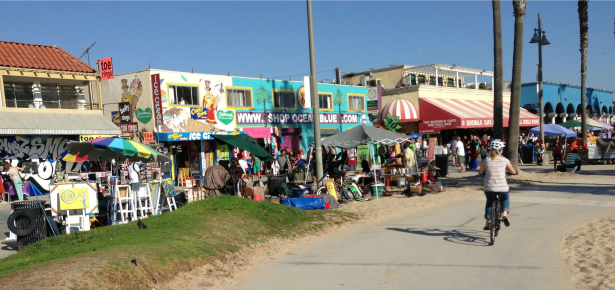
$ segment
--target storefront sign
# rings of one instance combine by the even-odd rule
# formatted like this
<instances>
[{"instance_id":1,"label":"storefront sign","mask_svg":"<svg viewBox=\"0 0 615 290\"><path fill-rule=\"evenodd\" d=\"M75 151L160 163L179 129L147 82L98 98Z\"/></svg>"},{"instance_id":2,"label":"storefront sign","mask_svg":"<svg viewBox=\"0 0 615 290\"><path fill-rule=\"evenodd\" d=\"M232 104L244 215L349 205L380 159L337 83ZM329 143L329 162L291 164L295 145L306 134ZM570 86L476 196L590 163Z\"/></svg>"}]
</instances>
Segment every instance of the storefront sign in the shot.
<instances>
[{"instance_id":1,"label":"storefront sign","mask_svg":"<svg viewBox=\"0 0 615 290\"><path fill-rule=\"evenodd\" d=\"M136 123L121 123L120 126L122 133L134 133L138 132L138 124Z\"/></svg>"},{"instance_id":2,"label":"storefront sign","mask_svg":"<svg viewBox=\"0 0 615 290\"><path fill-rule=\"evenodd\" d=\"M118 103L120 116L120 123L128 123L132 122L132 119L131 106L129 102L120 102L122 103Z\"/></svg>"},{"instance_id":3,"label":"storefront sign","mask_svg":"<svg viewBox=\"0 0 615 290\"><path fill-rule=\"evenodd\" d=\"M210 135L226 135L237 134L241 134L244 132L228 131L210 131L208 132L185 132L163 133L155 133L157 137L160 142L164 141L168 142L183 141L209 140L213 139Z\"/></svg>"},{"instance_id":4,"label":"storefront sign","mask_svg":"<svg viewBox=\"0 0 615 290\"><path fill-rule=\"evenodd\" d=\"M113 79L113 71L112 58L104 58L106 59L102 59L99 61L100 67L100 74L101 80L104 80Z\"/></svg>"},{"instance_id":5,"label":"storefront sign","mask_svg":"<svg viewBox=\"0 0 615 290\"><path fill-rule=\"evenodd\" d=\"M92 140L99 138L115 137L115 135L80 135L79 138L79 142L91 141Z\"/></svg>"},{"instance_id":6,"label":"storefront sign","mask_svg":"<svg viewBox=\"0 0 615 290\"><path fill-rule=\"evenodd\" d=\"M427 157L428 160L434 160L435 158L435 154L437 142L437 138L433 137L434 138L429 138Z\"/></svg>"},{"instance_id":7,"label":"storefront sign","mask_svg":"<svg viewBox=\"0 0 615 290\"><path fill-rule=\"evenodd\" d=\"M59 198L60 202L59 207L60 210L83 209L89 208L89 193L87 188L66 188L59 190Z\"/></svg>"},{"instance_id":8,"label":"storefront sign","mask_svg":"<svg viewBox=\"0 0 615 290\"><path fill-rule=\"evenodd\" d=\"M143 132L143 142L146 143L154 143L154 136L153 132Z\"/></svg>"},{"instance_id":9,"label":"storefront sign","mask_svg":"<svg viewBox=\"0 0 615 290\"><path fill-rule=\"evenodd\" d=\"M268 127L255 127L253 128L243 128L245 134L247 134L253 138L266 138L271 137L271 129Z\"/></svg>"},{"instance_id":10,"label":"storefront sign","mask_svg":"<svg viewBox=\"0 0 615 290\"><path fill-rule=\"evenodd\" d=\"M163 118L162 105L160 85L160 78L159 74L152 74L151 77L153 97L153 101L154 115L155 125L162 125L163 123Z\"/></svg>"},{"instance_id":11,"label":"storefront sign","mask_svg":"<svg viewBox=\"0 0 615 290\"><path fill-rule=\"evenodd\" d=\"M217 119L221 122L226 125L228 125L234 121L235 117L234 111L230 110L225 111L219 110L217 112Z\"/></svg>"},{"instance_id":12,"label":"storefront sign","mask_svg":"<svg viewBox=\"0 0 615 290\"><path fill-rule=\"evenodd\" d=\"M377 114L380 110L380 88L375 88L371 87L373 88L367 88L367 113L372 114Z\"/></svg>"},{"instance_id":13,"label":"storefront sign","mask_svg":"<svg viewBox=\"0 0 615 290\"><path fill-rule=\"evenodd\" d=\"M147 124L152 118L152 112L151 108L147 108L144 110L140 108L139 108L135 110L135 115L138 121L144 124Z\"/></svg>"},{"instance_id":14,"label":"storefront sign","mask_svg":"<svg viewBox=\"0 0 615 290\"><path fill-rule=\"evenodd\" d=\"M190 110L190 114L192 119L199 120L206 120L207 118L207 111L204 111L202 107L191 107Z\"/></svg>"},{"instance_id":15,"label":"storefront sign","mask_svg":"<svg viewBox=\"0 0 615 290\"><path fill-rule=\"evenodd\" d=\"M121 122L120 112L118 111L111 111L111 116L112 122L118 126Z\"/></svg>"},{"instance_id":16,"label":"storefront sign","mask_svg":"<svg viewBox=\"0 0 615 290\"><path fill-rule=\"evenodd\" d=\"M237 124L271 124L275 125L288 124L313 124L313 113L267 113L267 120L265 120L265 114L258 112L237 112ZM355 124L359 123L359 118L358 114L335 114L320 113L320 124L339 124L341 119L341 124Z\"/></svg>"}]
</instances>

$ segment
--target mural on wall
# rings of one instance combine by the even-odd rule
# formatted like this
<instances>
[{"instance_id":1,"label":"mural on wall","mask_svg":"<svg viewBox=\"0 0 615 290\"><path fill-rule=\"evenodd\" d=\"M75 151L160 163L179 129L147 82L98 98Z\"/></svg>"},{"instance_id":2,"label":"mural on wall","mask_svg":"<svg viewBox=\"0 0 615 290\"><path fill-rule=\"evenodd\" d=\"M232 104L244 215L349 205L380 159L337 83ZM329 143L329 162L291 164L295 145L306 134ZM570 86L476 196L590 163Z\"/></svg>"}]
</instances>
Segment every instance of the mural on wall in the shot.
<instances>
[{"instance_id":1,"label":"mural on wall","mask_svg":"<svg viewBox=\"0 0 615 290\"><path fill-rule=\"evenodd\" d=\"M210 86L211 84L210 80L205 80L204 84L205 86L205 93L203 97L202 104L203 111L206 112L206 123L216 124L216 113L221 97L219 96L224 95L224 86L222 82L215 85L213 89ZM217 93L214 97L214 93L211 91L213 90Z\"/></svg>"},{"instance_id":2,"label":"mural on wall","mask_svg":"<svg viewBox=\"0 0 615 290\"><path fill-rule=\"evenodd\" d=\"M232 82L230 77L197 74L183 75L166 72L161 74L161 84L164 80L163 88L161 94L163 97L163 124L161 127L161 132L193 132L216 131L231 131L235 130L235 112L226 108L225 84L228 84ZM169 83L186 83L191 86L198 84L200 97L196 106L185 106L171 105L167 94Z\"/></svg>"},{"instance_id":3,"label":"mural on wall","mask_svg":"<svg viewBox=\"0 0 615 290\"><path fill-rule=\"evenodd\" d=\"M128 79L121 79L121 88L123 92L121 98L121 102L129 102L131 105L131 111L140 122L141 120L137 114L137 105L141 96L143 92L143 87L141 81L136 74L130 85L128 85ZM151 108L150 110L150 120L151 118Z\"/></svg>"},{"instance_id":4,"label":"mural on wall","mask_svg":"<svg viewBox=\"0 0 615 290\"><path fill-rule=\"evenodd\" d=\"M76 141L76 138L57 137L47 136L16 136L14 137L6 137L0 138L0 160L11 163L13 166L26 167L24 162L31 162L31 168L28 168L24 174L25 178L37 187L43 193L48 193L50 189L50 184L55 175L55 171L61 171L66 170L70 172L77 172L81 167L84 162L61 162L56 160L67 150L67 143L70 141ZM31 169L33 173L28 173Z\"/></svg>"}]
</instances>

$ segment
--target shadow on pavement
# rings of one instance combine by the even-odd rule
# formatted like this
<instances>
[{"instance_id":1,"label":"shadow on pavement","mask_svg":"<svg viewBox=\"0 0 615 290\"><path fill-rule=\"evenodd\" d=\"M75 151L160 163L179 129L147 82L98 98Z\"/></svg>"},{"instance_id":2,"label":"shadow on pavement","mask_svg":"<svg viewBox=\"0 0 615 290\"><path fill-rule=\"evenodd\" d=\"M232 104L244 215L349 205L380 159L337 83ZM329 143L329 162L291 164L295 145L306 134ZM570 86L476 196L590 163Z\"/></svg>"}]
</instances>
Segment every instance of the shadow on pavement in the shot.
<instances>
[{"instance_id":1,"label":"shadow on pavement","mask_svg":"<svg viewBox=\"0 0 615 290\"><path fill-rule=\"evenodd\" d=\"M483 232L474 230L453 230L431 229L409 228L385 228L389 230L420 235L436 237L443 237L443 240L454 243L473 246L489 246L490 244L488 240L489 237L487 231Z\"/></svg>"}]
</instances>

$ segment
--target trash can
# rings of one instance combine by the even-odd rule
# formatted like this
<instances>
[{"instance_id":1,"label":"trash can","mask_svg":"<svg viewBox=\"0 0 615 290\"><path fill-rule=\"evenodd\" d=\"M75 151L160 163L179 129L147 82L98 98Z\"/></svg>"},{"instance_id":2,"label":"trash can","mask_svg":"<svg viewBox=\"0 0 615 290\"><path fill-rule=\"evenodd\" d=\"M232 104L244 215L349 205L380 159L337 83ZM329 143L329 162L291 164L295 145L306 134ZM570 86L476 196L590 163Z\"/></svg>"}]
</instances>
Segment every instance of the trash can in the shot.
<instances>
[{"instance_id":1,"label":"trash can","mask_svg":"<svg viewBox=\"0 0 615 290\"><path fill-rule=\"evenodd\" d=\"M7 220L7 225L12 232L17 235L17 242L18 250L26 246L42 240L47 237L47 226L43 209L40 208L38 201L19 201L12 204L14 210ZM44 207L47 201L41 201L42 206Z\"/></svg>"},{"instance_id":2,"label":"trash can","mask_svg":"<svg viewBox=\"0 0 615 290\"><path fill-rule=\"evenodd\" d=\"M446 154L435 155L435 164L439 169L440 178L441 177L446 177L448 174L448 160L449 156Z\"/></svg>"},{"instance_id":3,"label":"trash can","mask_svg":"<svg viewBox=\"0 0 615 290\"><path fill-rule=\"evenodd\" d=\"M267 194L271 196L284 196L288 195L290 190L289 190L288 186L281 186L283 187L279 186L284 183L284 184L288 183L288 176L287 174L284 174L280 175L268 175L267 178Z\"/></svg>"},{"instance_id":4,"label":"trash can","mask_svg":"<svg viewBox=\"0 0 615 290\"><path fill-rule=\"evenodd\" d=\"M530 164L534 162L535 158L535 146L531 145L523 145L522 148L523 155L522 160L524 164Z\"/></svg>"}]
</instances>

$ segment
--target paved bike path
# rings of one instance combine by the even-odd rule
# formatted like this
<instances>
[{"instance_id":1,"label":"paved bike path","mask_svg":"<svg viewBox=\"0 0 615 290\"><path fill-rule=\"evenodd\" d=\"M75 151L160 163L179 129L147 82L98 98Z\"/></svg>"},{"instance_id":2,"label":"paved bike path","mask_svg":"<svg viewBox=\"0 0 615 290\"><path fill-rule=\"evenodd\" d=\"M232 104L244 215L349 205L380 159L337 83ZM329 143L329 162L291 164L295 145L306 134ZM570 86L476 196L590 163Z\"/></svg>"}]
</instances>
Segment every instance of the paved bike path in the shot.
<instances>
[{"instance_id":1,"label":"paved bike path","mask_svg":"<svg viewBox=\"0 0 615 290\"><path fill-rule=\"evenodd\" d=\"M585 184L580 181L561 184L541 184L512 189L513 200L511 204L511 227L501 230L494 246L488 246L488 231L482 231L485 199L473 199L380 222L370 224L326 237L309 247L283 257L272 263L246 275L234 289L422 289L484 289L488 287L500 289L574 289L574 283L566 273L560 253L561 239L568 231L592 219L615 213L615 191L605 177L598 181L605 185Z\"/></svg>"}]
</instances>

